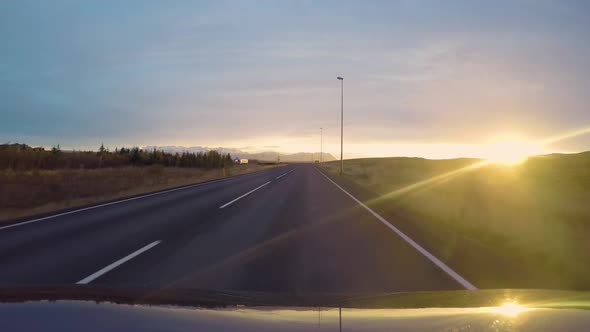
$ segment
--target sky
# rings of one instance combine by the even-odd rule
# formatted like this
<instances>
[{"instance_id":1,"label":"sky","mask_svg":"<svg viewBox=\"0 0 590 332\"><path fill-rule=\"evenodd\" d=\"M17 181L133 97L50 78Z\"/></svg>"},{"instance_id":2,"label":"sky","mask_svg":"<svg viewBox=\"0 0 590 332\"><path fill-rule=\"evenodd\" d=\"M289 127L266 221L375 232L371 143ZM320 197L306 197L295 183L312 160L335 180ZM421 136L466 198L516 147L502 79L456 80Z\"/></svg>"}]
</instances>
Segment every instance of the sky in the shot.
<instances>
[{"instance_id":1,"label":"sky","mask_svg":"<svg viewBox=\"0 0 590 332\"><path fill-rule=\"evenodd\" d=\"M541 152L573 152L590 150L590 70L590 2L582 1L519 0L515 1L221 1L3 0L0 4L0 143L16 142L49 147L59 144L64 148L96 149L103 141L106 147L161 145L227 147L252 152L272 150L284 153L319 151L320 127L324 128L324 151L340 156L340 82L335 77L344 76L344 158L379 156L417 156L433 158L476 157L496 142L536 142L576 131L577 135L542 145Z\"/></svg>"}]
</instances>

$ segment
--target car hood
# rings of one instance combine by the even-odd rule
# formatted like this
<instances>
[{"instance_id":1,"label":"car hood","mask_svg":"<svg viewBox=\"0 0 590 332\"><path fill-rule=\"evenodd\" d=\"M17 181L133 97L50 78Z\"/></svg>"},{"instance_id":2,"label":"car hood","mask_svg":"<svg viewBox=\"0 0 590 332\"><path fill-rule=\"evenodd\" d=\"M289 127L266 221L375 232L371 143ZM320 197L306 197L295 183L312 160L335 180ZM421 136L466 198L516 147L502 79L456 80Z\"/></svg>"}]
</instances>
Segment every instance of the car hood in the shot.
<instances>
[{"instance_id":1,"label":"car hood","mask_svg":"<svg viewBox=\"0 0 590 332\"><path fill-rule=\"evenodd\" d=\"M552 330L585 331L590 325L590 295L586 292L534 290L495 290L368 294L287 294L248 292L222 292L181 289L128 289L82 286L16 287L0 289L0 320L6 330L69 330L102 331L107 330L144 331L221 331L282 331L337 330L341 326L343 330L391 331L456 330Z\"/></svg>"}]
</instances>

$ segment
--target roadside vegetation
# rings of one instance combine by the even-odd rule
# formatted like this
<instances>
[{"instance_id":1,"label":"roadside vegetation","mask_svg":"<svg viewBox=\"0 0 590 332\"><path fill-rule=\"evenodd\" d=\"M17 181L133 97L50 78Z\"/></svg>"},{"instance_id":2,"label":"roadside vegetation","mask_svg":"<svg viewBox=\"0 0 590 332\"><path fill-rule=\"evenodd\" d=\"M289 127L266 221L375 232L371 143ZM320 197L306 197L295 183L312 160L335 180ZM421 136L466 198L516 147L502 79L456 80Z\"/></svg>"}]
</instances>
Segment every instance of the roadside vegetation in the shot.
<instances>
[{"instance_id":1,"label":"roadside vegetation","mask_svg":"<svg viewBox=\"0 0 590 332\"><path fill-rule=\"evenodd\" d=\"M520 165L510 166L494 164L478 165L482 161L473 159L431 160L416 158L385 158L346 160L343 177L336 176L339 166L336 161L321 165L349 190L362 197L365 202L477 286L484 287L586 289L590 288L590 240L590 152L576 154L535 156Z\"/></svg>"},{"instance_id":2,"label":"roadside vegetation","mask_svg":"<svg viewBox=\"0 0 590 332\"><path fill-rule=\"evenodd\" d=\"M160 151L144 151L138 148L123 148L110 152L102 147L98 152L84 151L62 151L57 147L49 151L20 144L0 145L0 220L3 220L69 208L143 193L230 176L248 173L276 166L272 164L265 165L254 163L246 165L234 165L230 155L222 155L216 152L171 154Z\"/></svg>"},{"instance_id":3,"label":"roadside vegetation","mask_svg":"<svg viewBox=\"0 0 590 332\"><path fill-rule=\"evenodd\" d=\"M110 151L101 145L97 152L89 151L62 151L58 145L50 150L42 148L33 148L24 144L2 144L0 148L0 170L9 169L17 171L51 169L91 169L109 167L138 166L160 165L167 167L187 167L213 169L226 167L232 164L232 159L229 154L223 155L214 150L205 152L193 153L189 152L177 153L169 153L154 149L149 151L143 150L138 147L127 148L123 147Z\"/></svg>"}]
</instances>

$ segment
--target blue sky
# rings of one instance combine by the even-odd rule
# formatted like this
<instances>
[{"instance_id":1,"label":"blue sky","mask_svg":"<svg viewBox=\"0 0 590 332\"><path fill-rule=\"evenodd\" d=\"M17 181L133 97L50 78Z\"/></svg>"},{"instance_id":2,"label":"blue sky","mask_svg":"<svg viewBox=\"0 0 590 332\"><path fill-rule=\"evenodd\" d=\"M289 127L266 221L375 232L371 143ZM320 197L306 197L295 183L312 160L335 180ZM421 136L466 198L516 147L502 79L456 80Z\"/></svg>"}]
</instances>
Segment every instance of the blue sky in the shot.
<instances>
[{"instance_id":1,"label":"blue sky","mask_svg":"<svg viewBox=\"0 0 590 332\"><path fill-rule=\"evenodd\" d=\"M335 79L339 74L345 77L345 138L347 157L378 155L413 155L439 157L477 154L477 146L506 135L534 141L590 126L590 3L583 1L296 1L15 1L0 2L0 140L38 145L96 149L101 142L109 146L149 145L222 146L255 151L272 149L285 152L319 150L319 127L326 128L326 149L335 154L339 149L339 82ZM586 134L551 144L546 151L590 151L590 137Z\"/></svg>"}]
</instances>

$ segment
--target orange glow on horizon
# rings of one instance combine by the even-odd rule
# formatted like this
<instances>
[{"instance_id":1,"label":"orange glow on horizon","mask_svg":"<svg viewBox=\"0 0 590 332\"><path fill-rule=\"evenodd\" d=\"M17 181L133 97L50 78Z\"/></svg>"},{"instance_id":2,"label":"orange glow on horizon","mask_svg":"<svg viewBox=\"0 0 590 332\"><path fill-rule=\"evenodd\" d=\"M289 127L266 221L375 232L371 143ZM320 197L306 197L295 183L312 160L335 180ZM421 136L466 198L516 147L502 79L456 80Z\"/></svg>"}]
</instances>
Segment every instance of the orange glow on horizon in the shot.
<instances>
[{"instance_id":1,"label":"orange glow on horizon","mask_svg":"<svg viewBox=\"0 0 590 332\"><path fill-rule=\"evenodd\" d=\"M484 159L495 163L513 166L523 162L530 156L551 153L570 153L557 149L551 149L547 147L553 143L590 133L590 127L570 131L565 133L538 140L531 140L519 134L510 134L496 135L486 141L467 143L439 142L407 142L375 141L357 142L345 135L344 154L344 159L383 157L418 157L431 159L473 158ZM237 149L247 153L256 153L272 151L282 154L292 154L300 152L320 153L320 139L318 131L317 137L313 136L298 137L290 136L266 136L245 138L238 141L232 141L218 142L214 145L210 144L197 144L182 142L163 145L178 145L185 146L200 145L209 146L213 148L219 146ZM340 137L326 135L324 130L324 152L332 155L335 159L340 159Z\"/></svg>"},{"instance_id":2,"label":"orange glow on horizon","mask_svg":"<svg viewBox=\"0 0 590 332\"><path fill-rule=\"evenodd\" d=\"M485 159L493 163L497 163L512 166L523 163L530 156L542 154L543 152L541 144L535 143L522 138L516 135L506 135L495 138L493 142L482 147Z\"/></svg>"}]
</instances>

